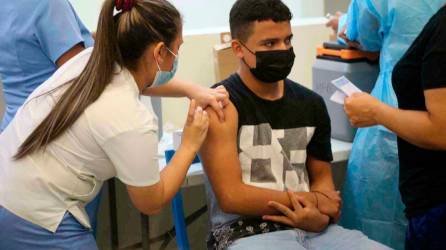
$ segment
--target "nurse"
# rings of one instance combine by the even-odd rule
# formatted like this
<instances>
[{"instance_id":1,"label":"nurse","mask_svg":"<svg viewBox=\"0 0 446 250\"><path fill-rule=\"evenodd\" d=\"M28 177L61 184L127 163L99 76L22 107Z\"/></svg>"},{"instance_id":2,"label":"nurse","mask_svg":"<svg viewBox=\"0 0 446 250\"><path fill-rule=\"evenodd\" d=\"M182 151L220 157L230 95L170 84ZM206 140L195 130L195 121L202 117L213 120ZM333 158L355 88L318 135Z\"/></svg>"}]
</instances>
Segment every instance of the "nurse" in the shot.
<instances>
[{"instance_id":1,"label":"nurse","mask_svg":"<svg viewBox=\"0 0 446 250\"><path fill-rule=\"evenodd\" d=\"M346 179L343 189L343 212L340 223L344 227L361 230L368 236L395 249L404 249L404 243L407 221L404 215L404 208L398 188L399 166L397 143L397 136L391 131L383 126L373 126L375 127L362 128L357 131L349 161ZM380 73L371 95L392 107L397 107L398 103L392 84L392 72L395 65L404 54L428 21L444 4L446 0L352 0L347 14L339 20L339 30L342 36L353 46L370 52L380 52Z\"/></svg>"},{"instance_id":2,"label":"nurse","mask_svg":"<svg viewBox=\"0 0 446 250\"><path fill-rule=\"evenodd\" d=\"M0 123L0 133L6 128L15 115L18 109L35 89L50 77L57 69L74 56L86 48L92 47L94 42L89 32L67 0L17 0L13 1L3 1L0 10L0 15L3 19L0 23L0 77L2 79L6 108L3 119ZM196 99L201 106L212 105L222 115L218 102L223 100L226 94L224 90L211 90L193 84L176 81L171 83L159 89L152 89L145 92L145 94L175 96L186 96ZM96 215L99 204L99 196L86 207L94 229L96 222Z\"/></svg>"},{"instance_id":3,"label":"nurse","mask_svg":"<svg viewBox=\"0 0 446 250\"><path fill-rule=\"evenodd\" d=\"M182 42L182 21L179 12L166 0L138 1L123 1L105 0L99 19L95 47L84 50L59 68L53 76L35 90L0 136L0 225L4 230L0 230L0 249L98 249L90 229L91 225L84 206L96 196L105 180L116 177L126 184L129 195L135 207L145 214L156 214L171 200L182 184L188 169L207 133L208 118L206 113L192 101L184 131L182 144L171 162L163 171L159 172L157 161L157 117L138 99L145 89L164 84L174 76L177 65L179 48Z\"/></svg>"}]
</instances>

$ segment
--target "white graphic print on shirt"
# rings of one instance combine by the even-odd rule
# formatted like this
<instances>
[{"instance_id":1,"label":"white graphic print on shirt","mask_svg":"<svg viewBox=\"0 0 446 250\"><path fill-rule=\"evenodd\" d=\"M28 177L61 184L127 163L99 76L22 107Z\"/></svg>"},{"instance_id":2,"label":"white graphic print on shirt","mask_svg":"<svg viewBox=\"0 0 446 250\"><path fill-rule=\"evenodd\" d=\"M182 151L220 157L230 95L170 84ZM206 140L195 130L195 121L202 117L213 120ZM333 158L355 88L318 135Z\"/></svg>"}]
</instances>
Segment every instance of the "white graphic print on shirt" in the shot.
<instances>
[{"instance_id":1,"label":"white graphic print on shirt","mask_svg":"<svg viewBox=\"0 0 446 250\"><path fill-rule=\"evenodd\" d=\"M307 154L306 151L307 146L314 134L315 127L307 127L288 129L280 129L274 130L268 123L257 125L245 125L240 128L238 144L239 150L239 158L241 166L243 182L249 185L281 191L289 190L295 192L301 191L308 192L310 187L306 163Z\"/></svg>"}]
</instances>

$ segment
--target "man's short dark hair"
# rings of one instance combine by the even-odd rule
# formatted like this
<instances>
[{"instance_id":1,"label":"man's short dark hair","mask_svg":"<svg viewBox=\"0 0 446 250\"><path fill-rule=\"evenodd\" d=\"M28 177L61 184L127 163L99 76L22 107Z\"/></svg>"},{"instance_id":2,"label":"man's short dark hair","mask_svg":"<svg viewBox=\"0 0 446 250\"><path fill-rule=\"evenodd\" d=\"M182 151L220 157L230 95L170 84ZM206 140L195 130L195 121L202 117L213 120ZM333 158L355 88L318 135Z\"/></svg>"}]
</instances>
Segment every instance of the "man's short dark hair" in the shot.
<instances>
[{"instance_id":1,"label":"man's short dark hair","mask_svg":"<svg viewBox=\"0 0 446 250\"><path fill-rule=\"evenodd\" d=\"M233 39L238 39L245 43L252 34L253 24L257 21L266 21L270 20L277 22L291 21L292 17L292 14L289 8L280 0L237 0L230 11L230 28Z\"/></svg>"}]
</instances>

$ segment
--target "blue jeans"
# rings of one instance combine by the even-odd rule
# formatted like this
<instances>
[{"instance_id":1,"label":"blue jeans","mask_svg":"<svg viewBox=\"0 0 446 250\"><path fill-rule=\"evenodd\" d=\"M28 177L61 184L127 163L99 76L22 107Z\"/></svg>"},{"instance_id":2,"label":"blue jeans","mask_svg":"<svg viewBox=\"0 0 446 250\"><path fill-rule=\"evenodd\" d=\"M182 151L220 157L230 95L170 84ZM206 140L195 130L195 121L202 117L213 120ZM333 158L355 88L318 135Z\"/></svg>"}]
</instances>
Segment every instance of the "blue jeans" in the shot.
<instances>
[{"instance_id":1,"label":"blue jeans","mask_svg":"<svg viewBox=\"0 0 446 250\"><path fill-rule=\"evenodd\" d=\"M409 224L406 237L406 250L440 250L445 249L446 245L446 203L445 203L430 210L426 213L422 215L409 219Z\"/></svg>"},{"instance_id":2,"label":"blue jeans","mask_svg":"<svg viewBox=\"0 0 446 250\"><path fill-rule=\"evenodd\" d=\"M0 231L0 249L11 250L94 250L98 250L92 231L82 226L70 213L66 213L59 227L55 233L53 233L41 227L19 217L8 211L7 209L0 207L0 227L2 228Z\"/></svg>"},{"instance_id":3,"label":"blue jeans","mask_svg":"<svg viewBox=\"0 0 446 250\"><path fill-rule=\"evenodd\" d=\"M236 240L227 250L244 250L248 249L265 250L340 250L388 250L390 248L369 239L365 235L358 231L345 229L337 225L330 225L323 233L309 233L299 229L282 231L262 234Z\"/></svg>"},{"instance_id":4,"label":"blue jeans","mask_svg":"<svg viewBox=\"0 0 446 250\"><path fill-rule=\"evenodd\" d=\"M91 202L87 204L86 208L85 208L90 220L91 228L92 226L93 235L96 236L97 228L97 216L100 205L102 190L101 188L101 190L97 195Z\"/></svg>"}]
</instances>

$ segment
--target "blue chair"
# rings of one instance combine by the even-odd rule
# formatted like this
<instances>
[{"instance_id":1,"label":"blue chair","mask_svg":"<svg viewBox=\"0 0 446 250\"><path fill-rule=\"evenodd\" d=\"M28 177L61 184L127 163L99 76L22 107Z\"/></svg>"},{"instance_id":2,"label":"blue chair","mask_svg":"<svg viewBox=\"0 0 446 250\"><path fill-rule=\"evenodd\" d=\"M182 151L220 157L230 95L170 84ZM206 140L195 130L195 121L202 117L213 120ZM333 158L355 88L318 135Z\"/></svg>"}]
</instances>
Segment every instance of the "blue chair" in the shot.
<instances>
[{"instance_id":1,"label":"blue chair","mask_svg":"<svg viewBox=\"0 0 446 250\"><path fill-rule=\"evenodd\" d=\"M172 202L172 206L174 221L176 236L177 245L179 250L190 250L190 245L189 240L187 234L187 227L184 214L183 203L182 195L180 190L175 196ZM166 164L168 164L174 156L175 152L174 150L167 150L165 152ZM198 163L201 161L197 155L194 160L192 164Z\"/></svg>"},{"instance_id":2,"label":"blue chair","mask_svg":"<svg viewBox=\"0 0 446 250\"><path fill-rule=\"evenodd\" d=\"M183 201L181 191L179 191L175 196L172 202L172 206L174 222L176 235L177 244L179 250L189 250L190 246L187 234L187 227L185 221L183 205ZM174 156L175 152L174 150L169 150L165 152L166 164L168 164Z\"/></svg>"}]
</instances>

